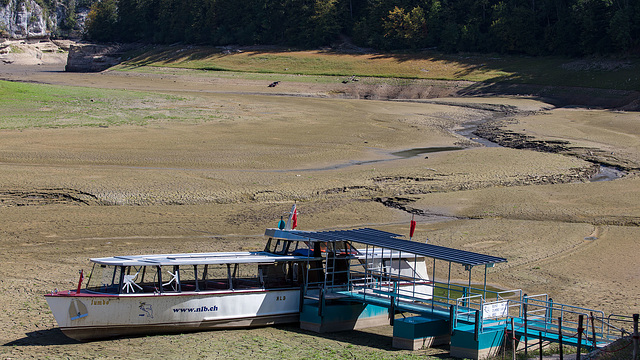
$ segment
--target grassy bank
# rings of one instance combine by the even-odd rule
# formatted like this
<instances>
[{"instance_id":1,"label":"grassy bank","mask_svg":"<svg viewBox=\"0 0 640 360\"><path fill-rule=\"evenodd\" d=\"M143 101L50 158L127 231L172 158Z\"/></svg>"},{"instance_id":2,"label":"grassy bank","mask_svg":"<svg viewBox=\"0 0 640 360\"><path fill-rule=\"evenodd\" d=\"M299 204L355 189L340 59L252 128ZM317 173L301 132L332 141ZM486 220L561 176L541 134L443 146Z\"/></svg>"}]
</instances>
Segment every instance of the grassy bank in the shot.
<instances>
[{"instance_id":1,"label":"grassy bank","mask_svg":"<svg viewBox=\"0 0 640 360\"><path fill-rule=\"evenodd\" d=\"M134 91L37 84L4 81L0 81L0 107L4 110L0 115L0 129L17 129L49 127L103 126L133 124L138 125L147 124L150 120L165 119L178 120L199 118L192 113L185 114L159 108L159 104L164 104L163 108L170 109L181 99L173 96Z\"/></svg>"},{"instance_id":2,"label":"grassy bank","mask_svg":"<svg viewBox=\"0 0 640 360\"><path fill-rule=\"evenodd\" d=\"M428 79L485 82L498 82L560 86L570 86L625 90L640 90L640 60L635 58L625 59L595 58L583 59L573 59L553 57L525 57L521 56L464 54L460 55L447 55L430 52L411 54L380 53L372 54L348 54L317 50L303 51L279 50L226 50L210 47L188 47L155 46L128 54L128 59L118 68L124 70L144 66L186 68L199 70L334 76L360 76L388 78Z\"/></svg>"}]
</instances>

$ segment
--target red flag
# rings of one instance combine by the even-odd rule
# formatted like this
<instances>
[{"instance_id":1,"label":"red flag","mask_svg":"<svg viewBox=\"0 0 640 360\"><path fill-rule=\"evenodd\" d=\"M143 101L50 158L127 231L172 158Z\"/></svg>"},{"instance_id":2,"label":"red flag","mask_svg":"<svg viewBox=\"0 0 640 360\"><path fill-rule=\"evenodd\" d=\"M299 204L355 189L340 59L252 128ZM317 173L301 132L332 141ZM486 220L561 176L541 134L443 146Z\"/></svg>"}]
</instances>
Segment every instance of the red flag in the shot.
<instances>
[{"instance_id":1,"label":"red flag","mask_svg":"<svg viewBox=\"0 0 640 360\"><path fill-rule=\"evenodd\" d=\"M80 294L82 282L83 282L84 276L83 270L80 270L79 273L79 280L76 292L76 295Z\"/></svg>"},{"instance_id":2,"label":"red flag","mask_svg":"<svg viewBox=\"0 0 640 360\"><path fill-rule=\"evenodd\" d=\"M416 222L417 221L413 220L413 215L412 218L410 225L410 238L412 238L413 237L416 226Z\"/></svg>"},{"instance_id":3,"label":"red flag","mask_svg":"<svg viewBox=\"0 0 640 360\"><path fill-rule=\"evenodd\" d=\"M297 226L297 208L295 208L292 217L292 229L295 229Z\"/></svg>"}]
</instances>

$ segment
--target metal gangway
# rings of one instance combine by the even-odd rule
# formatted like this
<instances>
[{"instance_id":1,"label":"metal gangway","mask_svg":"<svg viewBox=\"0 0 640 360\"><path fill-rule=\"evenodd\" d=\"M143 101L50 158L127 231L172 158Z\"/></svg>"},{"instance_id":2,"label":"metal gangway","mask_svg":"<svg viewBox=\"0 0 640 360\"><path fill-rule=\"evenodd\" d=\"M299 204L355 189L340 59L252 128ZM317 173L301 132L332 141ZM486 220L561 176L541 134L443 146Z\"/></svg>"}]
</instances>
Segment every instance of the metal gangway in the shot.
<instances>
[{"instance_id":1,"label":"metal gangway","mask_svg":"<svg viewBox=\"0 0 640 360\"><path fill-rule=\"evenodd\" d=\"M495 291L439 282L429 282L435 293L429 298L428 293L419 293L401 289L400 282L395 281L390 284L382 283L354 286L349 289L337 292L346 297L366 303L390 308L392 312L406 312L449 320L451 333L461 328L472 326L477 334L502 328L523 338L525 345L537 340L575 346L579 345L593 349L604 347L625 334L625 329L616 325L611 316L607 316L601 311L554 302L547 294L531 295L523 294L522 290Z\"/></svg>"},{"instance_id":2,"label":"metal gangway","mask_svg":"<svg viewBox=\"0 0 640 360\"><path fill-rule=\"evenodd\" d=\"M554 302L547 294L527 295L521 290L498 291L487 287L487 271L496 264L507 261L503 258L400 239L402 235L366 228L362 229L316 232L292 231L287 235L306 240L313 245L314 260L308 263L302 297L320 301L320 313L325 301L348 300L388 308L392 325L396 313L408 313L448 320L451 333L471 327L476 335L499 329L523 339L525 343L536 340L592 348L600 348L619 338L626 331L611 318L601 311ZM462 266L468 273L467 284L452 281L452 266ZM484 267L484 280L480 285L472 282L471 272L474 267ZM436 262L444 263L447 269L446 280L436 281L436 268ZM432 264L430 274L425 270Z\"/></svg>"}]
</instances>

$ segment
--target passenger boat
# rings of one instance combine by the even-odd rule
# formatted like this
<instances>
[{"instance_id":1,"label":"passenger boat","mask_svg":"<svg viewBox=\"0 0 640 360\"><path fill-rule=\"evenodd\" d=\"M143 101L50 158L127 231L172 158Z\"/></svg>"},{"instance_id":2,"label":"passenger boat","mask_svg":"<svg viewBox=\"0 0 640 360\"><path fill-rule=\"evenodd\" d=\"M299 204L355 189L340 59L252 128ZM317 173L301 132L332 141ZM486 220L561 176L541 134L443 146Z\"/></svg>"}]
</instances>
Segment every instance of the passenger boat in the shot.
<instances>
[{"instance_id":1,"label":"passenger boat","mask_svg":"<svg viewBox=\"0 0 640 360\"><path fill-rule=\"evenodd\" d=\"M355 249L347 242L329 245L306 237L304 231L294 230L296 211L293 207L288 223L266 230L267 243L263 251L118 256L92 259L93 267L83 288L82 272L76 290L53 291L45 297L62 332L70 338L84 340L132 335L186 332L220 328L248 327L297 322L304 297L314 292L318 294L329 285L333 288L347 286L348 266L353 261L367 268L376 267L389 271L405 272L428 282L424 259L406 258L397 253ZM432 289L426 285L418 285L424 287L417 292L429 297ZM416 292L415 281L410 291Z\"/></svg>"}]
</instances>

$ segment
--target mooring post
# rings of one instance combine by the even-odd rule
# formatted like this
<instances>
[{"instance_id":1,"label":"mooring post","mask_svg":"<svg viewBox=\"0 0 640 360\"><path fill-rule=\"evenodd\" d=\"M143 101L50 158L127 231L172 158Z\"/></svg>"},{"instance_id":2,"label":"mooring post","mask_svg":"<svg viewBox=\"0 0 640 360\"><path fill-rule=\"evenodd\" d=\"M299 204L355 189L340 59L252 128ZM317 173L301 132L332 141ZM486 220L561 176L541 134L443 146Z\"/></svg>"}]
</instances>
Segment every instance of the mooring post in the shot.
<instances>
[{"instance_id":1,"label":"mooring post","mask_svg":"<svg viewBox=\"0 0 640 360\"><path fill-rule=\"evenodd\" d=\"M502 355L502 360L504 360L506 351L506 349L508 342L508 329L507 324L505 324L503 340Z\"/></svg>"},{"instance_id":2,"label":"mooring post","mask_svg":"<svg viewBox=\"0 0 640 360\"><path fill-rule=\"evenodd\" d=\"M545 323L545 331L550 323L552 323L553 315L553 299L551 298L549 298L548 306L548 310L546 315L547 317Z\"/></svg>"},{"instance_id":3,"label":"mooring post","mask_svg":"<svg viewBox=\"0 0 640 360\"><path fill-rule=\"evenodd\" d=\"M474 340L477 341L478 341L479 337L480 325L480 314L479 310L476 310L475 313L474 335Z\"/></svg>"},{"instance_id":4,"label":"mooring post","mask_svg":"<svg viewBox=\"0 0 640 360\"><path fill-rule=\"evenodd\" d=\"M455 309L454 305L450 305L449 314L449 319L450 325L449 323L450 329L450 335L453 335L455 326Z\"/></svg>"},{"instance_id":5,"label":"mooring post","mask_svg":"<svg viewBox=\"0 0 640 360\"><path fill-rule=\"evenodd\" d=\"M598 348L597 347L596 336L594 320L593 312L590 312L591 321L593 338L592 339L594 349Z\"/></svg>"},{"instance_id":6,"label":"mooring post","mask_svg":"<svg viewBox=\"0 0 640 360\"><path fill-rule=\"evenodd\" d=\"M397 281L393 281L393 293L390 299L391 302L389 311L390 313L390 325L393 326L394 324L395 315L396 301L396 296L398 288L397 283Z\"/></svg>"},{"instance_id":7,"label":"mooring post","mask_svg":"<svg viewBox=\"0 0 640 360\"><path fill-rule=\"evenodd\" d=\"M543 336L541 330L539 333L539 359L542 360L543 360Z\"/></svg>"},{"instance_id":8,"label":"mooring post","mask_svg":"<svg viewBox=\"0 0 640 360\"><path fill-rule=\"evenodd\" d=\"M525 349L524 347L525 354L525 358L529 357L528 356L528 345L527 330L528 326L527 307L528 307L526 301L523 305L524 325L524 337Z\"/></svg>"},{"instance_id":9,"label":"mooring post","mask_svg":"<svg viewBox=\"0 0 640 360\"><path fill-rule=\"evenodd\" d=\"M511 338L512 344L512 360L516 360L516 339L515 332L514 319L512 316L511 321L511 332L512 340Z\"/></svg>"},{"instance_id":10,"label":"mooring post","mask_svg":"<svg viewBox=\"0 0 640 360\"><path fill-rule=\"evenodd\" d=\"M578 333L577 352L576 356L576 360L580 360L581 359L581 355L582 337L584 329L583 328L584 316L582 313L579 317L578 330L577 328Z\"/></svg>"},{"instance_id":11,"label":"mooring post","mask_svg":"<svg viewBox=\"0 0 640 360\"><path fill-rule=\"evenodd\" d=\"M640 360L638 357L639 355L639 335L638 330L639 314L633 314L633 325L634 329L633 340L633 360Z\"/></svg>"},{"instance_id":12,"label":"mooring post","mask_svg":"<svg viewBox=\"0 0 640 360\"><path fill-rule=\"evenodd\" d=\"M563 343L562 324L562 317L558 317L558 328L559 348L559 355L560 359L558 360L563 360Z\"/></svg>"}]
</instances>

